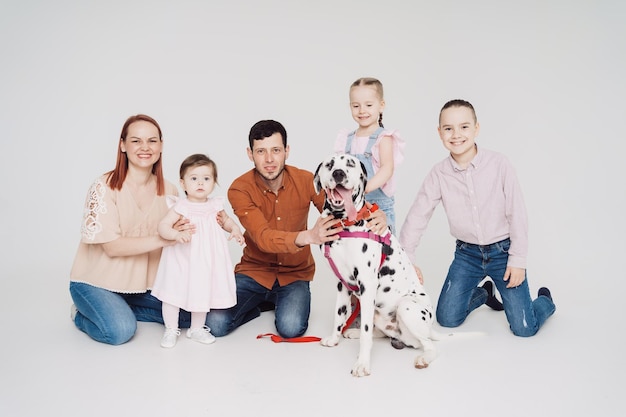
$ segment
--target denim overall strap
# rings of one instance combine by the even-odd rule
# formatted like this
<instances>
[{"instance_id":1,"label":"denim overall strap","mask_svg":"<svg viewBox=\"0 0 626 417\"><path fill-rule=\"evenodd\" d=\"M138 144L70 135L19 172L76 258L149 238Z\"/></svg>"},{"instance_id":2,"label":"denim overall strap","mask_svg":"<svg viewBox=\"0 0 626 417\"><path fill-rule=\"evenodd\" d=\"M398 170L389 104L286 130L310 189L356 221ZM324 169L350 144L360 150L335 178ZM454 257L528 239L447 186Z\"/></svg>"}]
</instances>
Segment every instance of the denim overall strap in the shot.
<instances>
[{"instance_id":1,"label":"denim overall strap","mask_svg":"<svg viewBox=\"0 0 626 417\"><path fill-rule=\"evenodd\" d=\"M375 143L377 138L381 134L384 129L382 127L378 127L374 133L370 135L368 143L366 149L364 153L369 156L371 156L371 149ZM344 151L346 153L351 153L352 143L356 133L356 130L351 132L347 135L347 139L346 144Z\"/></svg>"},{"instance_id":2,"label":"denim overall strap","mask_svg":"<svg viewBox=\"0 0 626 417\"><path fill-rule=\"evenodd\" d=\"M383 131L384 130L382 127L378 127L376 131L374 133L370 135L368 143L364 152L364 154L367 158L371 158L372 154L372 148L378 138Z\"/></svg>"},{"instance_id":3,"label":"denim overall strap","mask_svg":"<svg viewBox=\"0 0 626 417\"><path fill-rule=\"evenodd\" d=\"M353 156L357 157L364 165L366 169L367 177L370 178L374 175L374 171L373 166L371 161L372 153L372 148L381 133L384 129L382 127L378 127L376 131L370 135L366 148L362 154L353 154ZM353 131L348 134L346 143L345 152L351 155L352 142L355 137L356 131Z\"/></svg>"}]
</instances>

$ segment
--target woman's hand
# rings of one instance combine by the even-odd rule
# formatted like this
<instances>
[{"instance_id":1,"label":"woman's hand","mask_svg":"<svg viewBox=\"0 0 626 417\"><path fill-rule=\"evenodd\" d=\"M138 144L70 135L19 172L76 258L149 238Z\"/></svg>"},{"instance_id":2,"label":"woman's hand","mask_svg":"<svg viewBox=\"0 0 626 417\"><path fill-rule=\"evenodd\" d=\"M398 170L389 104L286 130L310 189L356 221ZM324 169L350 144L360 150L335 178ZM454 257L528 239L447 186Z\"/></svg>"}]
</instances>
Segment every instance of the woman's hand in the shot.
<instances>
[{"instance_id":1,"label":"woman's hand","mask_svg":"<svg viewBox=\"0 0 626 417\"><path fill-rule=\"evenodd\" d=\"M196 227L194 224L190 223L190 220L181 215L179 219L174 223L173 228L179 231L180 232L184 232L182 231L188 232L189 238L196 232Z\"/></svg>"}]
</instances>

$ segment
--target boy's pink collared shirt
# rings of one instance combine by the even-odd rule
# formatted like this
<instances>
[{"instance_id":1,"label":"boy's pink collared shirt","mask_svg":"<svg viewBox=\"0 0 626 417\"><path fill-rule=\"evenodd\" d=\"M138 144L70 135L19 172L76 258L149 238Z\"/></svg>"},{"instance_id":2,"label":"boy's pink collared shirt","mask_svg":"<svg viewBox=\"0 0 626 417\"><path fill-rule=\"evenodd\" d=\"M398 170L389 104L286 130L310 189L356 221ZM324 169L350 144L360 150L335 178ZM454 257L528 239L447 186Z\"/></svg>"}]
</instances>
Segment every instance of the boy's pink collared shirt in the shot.
<instances>
[{"instance_id":1,"label":"boy's pink collared shirt","mask_svg":"<svg viewBox=\"0 0 626 417\"><path fill-rule=\"evenodd\" d=\"M512 165L504 155L478 147L478 153L466 169L461 169L451 156L435 165L425 179L408 213L400 234L400 241L411 259L415 264L415 251L418 245L436 206L441 202L445 210L452 236L464 242L481 245L486 245L510 238L511 242L509 253L508 266L526 268L528 241L528 227L526 210L522 192Z\"/></svg>"}]
</instances>

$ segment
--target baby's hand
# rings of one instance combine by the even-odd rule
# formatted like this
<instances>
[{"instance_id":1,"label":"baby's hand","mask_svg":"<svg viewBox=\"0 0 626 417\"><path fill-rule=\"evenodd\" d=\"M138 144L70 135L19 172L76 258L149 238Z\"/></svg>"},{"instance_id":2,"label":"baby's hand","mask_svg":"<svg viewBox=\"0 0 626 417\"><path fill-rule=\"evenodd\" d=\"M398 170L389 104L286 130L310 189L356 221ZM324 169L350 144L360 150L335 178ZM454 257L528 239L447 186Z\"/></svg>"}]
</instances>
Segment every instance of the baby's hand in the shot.
<instances>
[{"instance_id":1,"label":"baby's hand","mask_svg":"<svg viewBox=\"0 0 626 417\"><path fill-rule=\"evenodd\" d=\"M236 229L231 232L229 236L228 240L234 240L241 246L245 245L245 240L240 230Z\"/></svg>"}]
</instances>

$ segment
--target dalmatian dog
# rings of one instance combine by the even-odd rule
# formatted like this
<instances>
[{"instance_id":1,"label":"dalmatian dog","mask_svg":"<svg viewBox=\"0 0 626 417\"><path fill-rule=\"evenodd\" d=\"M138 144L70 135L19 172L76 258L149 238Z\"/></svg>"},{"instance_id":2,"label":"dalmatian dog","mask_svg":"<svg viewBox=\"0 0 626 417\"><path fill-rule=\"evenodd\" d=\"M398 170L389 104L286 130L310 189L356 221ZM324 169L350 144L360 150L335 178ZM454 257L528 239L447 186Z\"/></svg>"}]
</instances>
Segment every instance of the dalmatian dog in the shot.
<instances>
[{"instance_id":1,"label":"dalmatian dog","mask_svg":"<svg viewBox=\"0 0 626 417\"><path fill-rule=\"evenodd\" d=\"M415 368L426 368L437 356L433 341L440 338L433 330L434 311L430 298L426 293L408 256L395 236L389 233L385 236L376 235L368 230L366 222L367 208L364 191L367 181L366 167L356 158L347 154L335 154L325 159L318 167L314 176L314 184L316 192L323 190L327 193L322 215L332 215L344 225L339 239L320 246L331 267L339 279L333 333L320 341L323 346L336 346L341 338L343 329L351 313L351 294L357 295L361 308L361 321L360 330L354 328L357 334L343 335L352 338L360 337L358 358L351 371L352 375L360 377L370 375L370 358L374 337L390 337L393 343L423 349L414 362Z\"/></svg>"}]
</instances>

